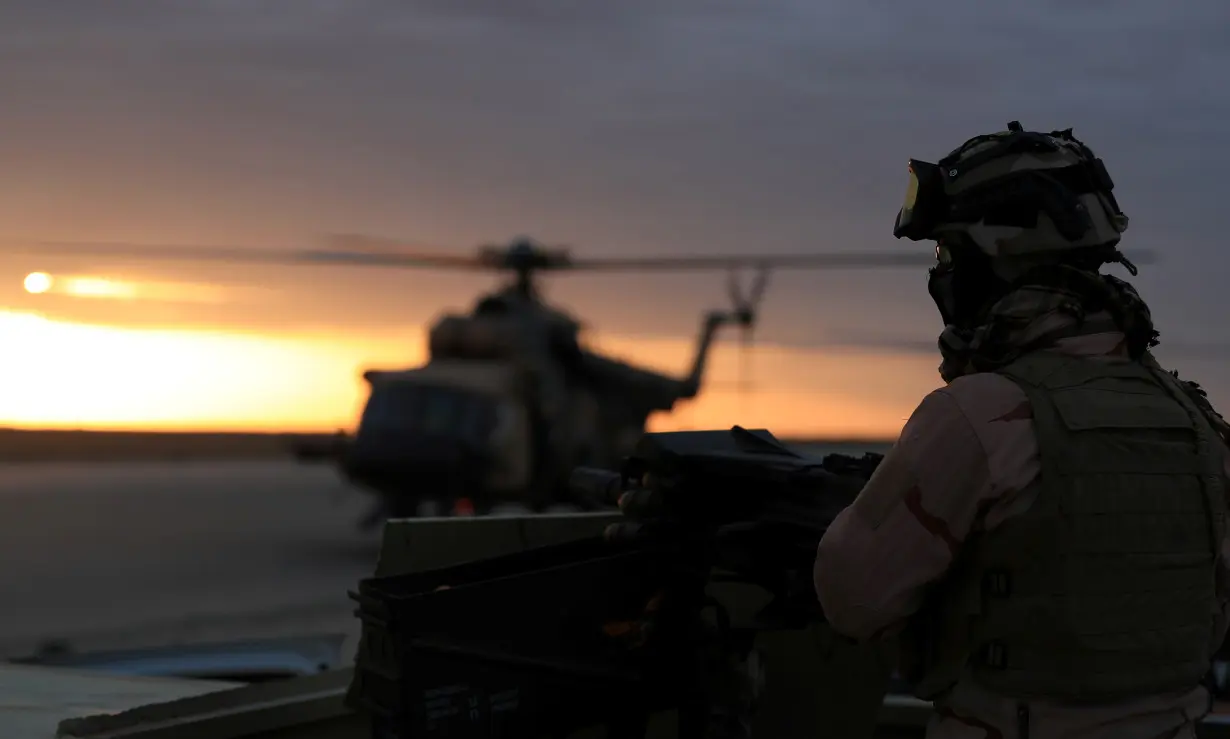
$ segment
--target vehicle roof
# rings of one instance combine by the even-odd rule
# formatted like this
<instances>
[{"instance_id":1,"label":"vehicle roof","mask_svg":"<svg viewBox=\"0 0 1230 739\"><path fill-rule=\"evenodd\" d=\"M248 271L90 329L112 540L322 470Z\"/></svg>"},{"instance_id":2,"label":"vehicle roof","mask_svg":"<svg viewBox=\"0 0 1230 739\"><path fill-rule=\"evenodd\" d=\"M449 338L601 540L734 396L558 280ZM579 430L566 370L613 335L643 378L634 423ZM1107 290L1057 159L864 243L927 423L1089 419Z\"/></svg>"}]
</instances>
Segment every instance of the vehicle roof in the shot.
<instances>
[{"instance_id":1,"label":"vehicle roof","mask_svg":"<svg viewBox=\"0 0 1230 739\"><path fill-rule=\"evenodd\" d=\"M233 688L238 684L213 681L109 675L81 670L0 663L0 735L6 739L48 739L55 736L60 721L92 714L121 712L145 704L170 701Z\"/></svg>"}]
</instances>

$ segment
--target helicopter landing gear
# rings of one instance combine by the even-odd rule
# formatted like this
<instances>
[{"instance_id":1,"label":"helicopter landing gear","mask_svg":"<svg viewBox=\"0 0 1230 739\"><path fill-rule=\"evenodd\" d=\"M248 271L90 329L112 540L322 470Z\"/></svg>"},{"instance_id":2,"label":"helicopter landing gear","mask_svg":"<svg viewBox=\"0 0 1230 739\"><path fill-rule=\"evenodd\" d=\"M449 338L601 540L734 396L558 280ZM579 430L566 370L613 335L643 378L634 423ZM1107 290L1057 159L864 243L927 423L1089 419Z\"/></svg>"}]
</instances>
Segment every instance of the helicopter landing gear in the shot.
<instances>
[{"instance_id":1,"label":"helicopter landing gear","mask_svg":"<svg viewBox=\"0 0 1230 739\"><path fill-rule=\"evenodd\" d=\"M358 524L360 531L367 532L383 524L389 518L386 506L383 502L378 502L370 508L367 514L359 520Z\"/></svg>"}]
</instances>

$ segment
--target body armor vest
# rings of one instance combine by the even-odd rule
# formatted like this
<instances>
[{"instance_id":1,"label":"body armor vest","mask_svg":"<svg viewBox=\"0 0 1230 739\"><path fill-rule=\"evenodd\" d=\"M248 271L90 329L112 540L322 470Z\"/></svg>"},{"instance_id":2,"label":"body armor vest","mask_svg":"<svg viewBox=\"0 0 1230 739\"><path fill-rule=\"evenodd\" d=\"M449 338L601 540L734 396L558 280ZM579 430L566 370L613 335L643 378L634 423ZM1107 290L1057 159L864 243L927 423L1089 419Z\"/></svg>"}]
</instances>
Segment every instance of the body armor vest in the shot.
<instances>
[{"instance_id":1,"label":"body armor vest","mask_svg":"<svg viewBox=\"0 0 1230 739\"><path fill-rule=\"evenodd\" d=\"M1226 521L1223 447L1203 415L1170 374L1132 362L1109 362L1041 352L1028 355L999 371L1023 389L1032 407L1041 461L1036 500L1026 513L1009 519L988 533L972 533L947 578L937 589L911 627L923 660L917 695L932 700L963 678L1003 695L1025 699L1101 703L1195 687L1210 669L1219 607L1215 585L1215 565Z\"/></svg>"}]
</instances>

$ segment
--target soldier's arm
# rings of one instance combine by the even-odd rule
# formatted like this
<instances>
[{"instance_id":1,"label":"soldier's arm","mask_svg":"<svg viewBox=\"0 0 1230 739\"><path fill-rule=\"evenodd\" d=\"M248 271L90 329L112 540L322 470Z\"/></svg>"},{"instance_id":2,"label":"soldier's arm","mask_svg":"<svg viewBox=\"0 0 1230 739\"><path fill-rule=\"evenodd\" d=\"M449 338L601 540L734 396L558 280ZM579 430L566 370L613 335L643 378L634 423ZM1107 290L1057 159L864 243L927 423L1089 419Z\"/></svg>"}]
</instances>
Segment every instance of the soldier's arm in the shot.
<instances>
[{"instance_id":1,"label":"soldier's arm","mask_svg":"<svg viewBox=\"0 0 1230 739\"><path fill-rule=\"evenodd\" d=\"M840 634L860 640L894 634L921 605L927 588L945 574L983 509L998 496L991 485L986 453L968 418L945 388L929 394L911 416L898 439L854 503L837 517L819 544L814 574L816 591L830 625Z\"/></svg>"}]
</instances>

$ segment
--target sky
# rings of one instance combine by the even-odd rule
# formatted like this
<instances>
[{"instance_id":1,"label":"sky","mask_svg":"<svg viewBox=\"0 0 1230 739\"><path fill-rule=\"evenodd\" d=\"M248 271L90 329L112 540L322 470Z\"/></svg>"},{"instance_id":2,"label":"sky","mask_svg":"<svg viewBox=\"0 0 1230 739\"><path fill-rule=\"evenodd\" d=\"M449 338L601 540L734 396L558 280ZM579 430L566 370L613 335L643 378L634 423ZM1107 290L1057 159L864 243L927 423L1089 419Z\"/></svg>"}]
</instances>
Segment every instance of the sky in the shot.
<instances>
[{"instance_id":1,"label":"sky","mask_svg":"<svg viewBox=\"0 0 1230 739\"><path fill-rule=\"evenodd\" d=\"M1106 161L1131 224L1123 245L1157 251L1161 259L1132 280L1151 306L1164 340L1158 357L1208 388L1215 403L1230 405L1226 360L1186 356L1183 345L1230 345L1220 287L1230 265L1222 231L1230 156L1221 136L1230 108L1222 77L1230 62L1230 6L1217 0L1023 3L764 0L623 0L617 3L471 0L150 0L0 2L0 241L55 239L308 248L329 232L366 232L458 252L525 234L591 256L929 249L890 238L909 157L934 160L970 136L1000 129L1011 119L1041 130L1070 127ZM361 368L422 362L424 326L443 311L467 309L494 278L433 272L123 262L0 254L0 425L177 428L332 428L349 426L362 401ZM941 326L925 289L924 270L777 273L771 281L750 359L751 392L737 392L740 356L733 341L719 346L706 393L657 427L747 424L805 434L894 434L924 394L939 385L933 341ZM577 313L599 345L649 367L684 372L701 312L725 304L724 275L552 277L547 296ZM28 295L21 280L30 272L109 278L140 287L134 299Z\"/></svg>"}]
</instances>

